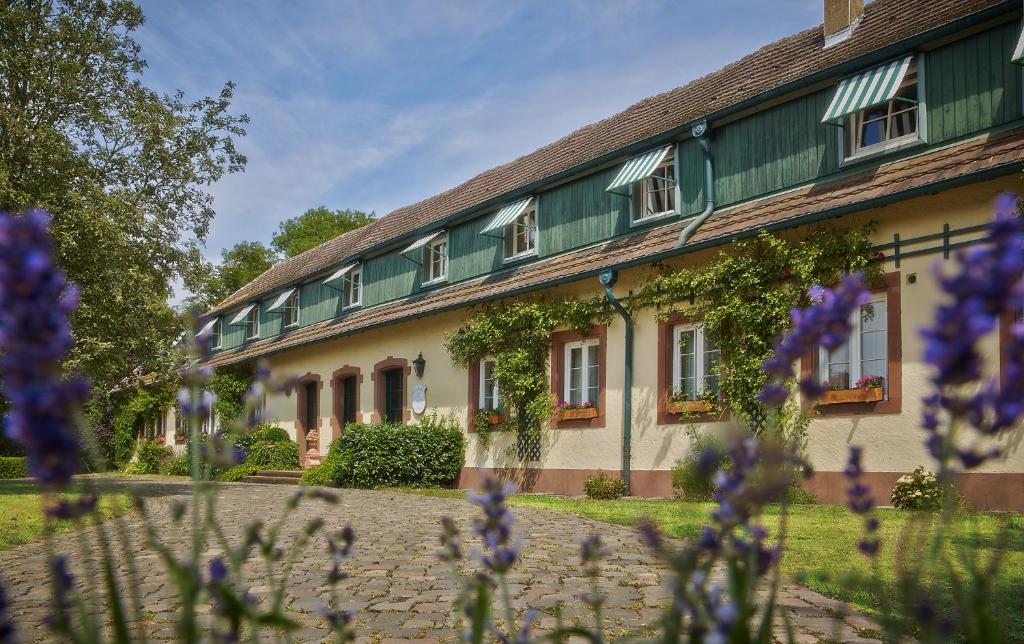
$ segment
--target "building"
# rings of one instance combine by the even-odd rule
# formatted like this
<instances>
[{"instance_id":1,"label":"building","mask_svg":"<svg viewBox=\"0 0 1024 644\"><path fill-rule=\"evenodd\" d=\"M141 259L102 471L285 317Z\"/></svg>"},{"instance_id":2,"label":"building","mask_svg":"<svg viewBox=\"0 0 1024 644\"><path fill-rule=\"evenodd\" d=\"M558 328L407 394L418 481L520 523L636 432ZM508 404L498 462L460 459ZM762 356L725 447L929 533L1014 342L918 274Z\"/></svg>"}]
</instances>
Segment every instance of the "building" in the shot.
<instances>
[{"instance_id":1,"label":"building","mask_svg":"<svg viewBox=\"0 0 1024 644\"><path fill-rule=\"evenodd\" d=\"M473 486L486 468L513 468L526 488L578 495L588 475L622 469L624 398L632 398L631 479L634 495L670 496L670 467L687 451L687 434L667 405L666 389L686 376L702 383L707 370L681 374L673 359L680 336L700 330L659 322L650 310L635 316L634 386L624 392L625 324L618 318L583 337L560 331L551 338L553 396L595 402L594 418L552 421L539 453L510 465L506 455L512 436L499 435L486 450L471 432L470 417L494 398L487 363L465 369L453 366L443 345L444 334L458 327L473 305L536 293L603 294L600 273L615 271L614 293L625 297L655 260L677 266L698 264L732 241L765 231L800 230L814 221L877 222L876 243L885 256L886 288L876 294L885 315L856 332L851 345L861 358L836 367L851 383L870 368L885 373L887 385L881 400L830 405L812 422L808 449L817 471L808 487L824 500L838 501L845 493L841 475L849 443L864 444L869 479L883 500L897 477L929 461L921 442L919 401L928 384L916 330L929 319L939 297L931 266L983 233L995 194L1021 189L1024 131L1021 2L984 0L824 0L825 24L774 43L710 75L652 98L457 186L280 263L207 313L207 325L217 338L213 367L267 359L277 373L301 375L297 396L268 399L268 414L310 448L323 452L348 421L414 421L413 388L426 386L426 407L465 418L469 442L461 485ZM1012 444L1005 458L963 478L963 492L979 507L1024 509L1024 453ZM578 388L562 376L567 364L585 369ZM822 357L828 370L842 360ZM998 360L997 340L987 349ZM412 367L422 357L422 377Z\"/></svg>"}]
</instances>

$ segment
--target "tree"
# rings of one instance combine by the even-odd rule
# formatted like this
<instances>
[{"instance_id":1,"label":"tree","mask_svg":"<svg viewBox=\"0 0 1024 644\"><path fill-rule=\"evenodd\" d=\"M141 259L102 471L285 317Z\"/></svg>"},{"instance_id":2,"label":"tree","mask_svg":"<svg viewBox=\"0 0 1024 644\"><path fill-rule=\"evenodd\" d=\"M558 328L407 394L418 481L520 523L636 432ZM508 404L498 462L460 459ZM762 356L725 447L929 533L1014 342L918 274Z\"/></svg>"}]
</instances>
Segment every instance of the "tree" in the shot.
<instances>
[{"instance_id":1,"label":"tree","mask_svg":"<svg viewBox=\"0 0 1024 644\"><path fill-rule=\"evenodd\" d=\"M89 374L99 391L107 390L137 369L152 371L180 333L182 324L166 303L172 280L182 278L188 286L200 278L203 263L199 251L214 213L207 187L225 174L242 171L247 160L235 148L234 139L244 135L248 117L229 113L235 85L227 83L217 96L188 101L181 92L162 96L142 84L145 62L132 35L144 21L140 8L128 0L58 0L51 2L5 2L0 7L0 208L14 212L41 206L53 215L52 229L59 263L70 279L81 287L81 304L72 321L76 344L67 367Z\"/></svg>"},{"instance_id":2,"label":"tree","mask_svg":"<svg viewBox=\"0 0 1024 644\"><path fill-rule=\"evenodd\" d=\"M375 219L373 214L351 209L341 210L332 210L324 206L312 208L301 215L281 222L278 231L272 237L272 246L287 257L292 257L347 232L369 224Z\"/></svg>"},{"instance_id":3,"label":"tree","mask_svg":"<svg viewBox=\"0 0 1024 644\"><path fill-rule=\"evenodd\" d=\"M210 269L210 276L199 288L193 303L201 309L207 309L220 302L270 268L278 258L275 251L259 242L239 242L231 248L222 250L222 260L220 264Z\"/></svg>"}]
</instances>

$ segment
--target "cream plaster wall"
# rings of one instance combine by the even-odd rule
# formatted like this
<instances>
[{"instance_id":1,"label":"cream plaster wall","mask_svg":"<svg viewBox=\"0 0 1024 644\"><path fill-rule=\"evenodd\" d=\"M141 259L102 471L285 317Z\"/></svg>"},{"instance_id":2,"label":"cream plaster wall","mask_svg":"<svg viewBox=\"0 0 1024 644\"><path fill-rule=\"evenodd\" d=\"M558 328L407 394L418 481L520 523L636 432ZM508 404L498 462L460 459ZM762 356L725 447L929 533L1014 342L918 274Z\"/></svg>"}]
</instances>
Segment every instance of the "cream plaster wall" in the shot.
<instances>
[{"instance_id":1,"label":"cream plaster wall","mask_svg":"<svg viewBox=\"0 0 1024 644\"><path fill-rule=\"evenodd\" d=\"M331 373L342 366L358 366L363 378L360 391L361 420L370 421L374 400L373 364L390 357L413 360L421 351L427 362L424 378L408 375L407 397L415 384L427 384L427 409L454 415L465 429L467 424L468 370L452 364L443 345L444 335L458 327L467 312L463 311L432 316L318 344L268 357L276 375L319 374L322 380L319 400L321 451L325 452L330 442L332 405ZM902 413L820 418L814 420L809 431L809 453L817 469L825 472L842 470L850 443L866 446L866 468L875 471L906 471L929 461L923 450L919 400L927 393L927 370L920 360L922 345L917 331L931 316L940 296L931 269L942 257L941 253L903 260L900 267L903 359ZM555 469L618 469L621 465L621 422L624 351L622 320L616 316L607 331L605 428L563 429L543 432L541 462L532 465ZM877 221L876 243L892 242L894 232L904 239L941 232L944 222L957 229L990 220L992 198L1003 189L1021 189L1018 178L1011 176L845 217L842 224ZM652 311L642 311L635 318L633 453L632 468L636 470L667 470L686 452L688 441L684 425L658 426L656 420L658 323ZM496 467L514 464L514 435L495 433L488 449L481 447L474 434L468 433L467 466ZM268 399L268 416L295 436L296 397L272 396ZM595 277L575 284L552 288L546 293L555 296L590 296L602 293ZM1024 472L1024 451L1013 444L1006 459L987 466L986 472ZM622 298L652 273L650 268L644 267L622 272L614 290ZM712 250L670 262L674 267L706 261L718 251ZM999 354L995 337L986 344L987 354L994 359ZM886 271L896 271L889 250ZM916 284L907 283L910 273L918 277ZM701 427L702 431L717 431L713 424ZM904 246L904 253L916 247Z\"/></svg>"}]
</instances>

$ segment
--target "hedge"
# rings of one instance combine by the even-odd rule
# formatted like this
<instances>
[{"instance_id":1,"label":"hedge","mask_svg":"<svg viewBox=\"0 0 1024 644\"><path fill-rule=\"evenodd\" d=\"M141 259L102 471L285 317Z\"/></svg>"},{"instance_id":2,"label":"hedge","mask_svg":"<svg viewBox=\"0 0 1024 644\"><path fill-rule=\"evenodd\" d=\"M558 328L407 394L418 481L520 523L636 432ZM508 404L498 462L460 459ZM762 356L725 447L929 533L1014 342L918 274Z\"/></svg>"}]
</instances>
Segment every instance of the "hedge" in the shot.
<instances>
[{"instance_id":1,"label":"hedge","mask_svg":"<svg viewBox=\"0 0 1024 644\"><path fill-rule=\"evenodd\" d=\"M2 456L0 459L0 479L11 479L24 478L28 477L27 468L27 461L26 457L14 456Z\"/></svg>"},{"instance_id":2,"label":"hedge","mask_svg":"<svg viewBox=\"0 0 1024 644\"><path fill-rule=\"evenodd\" d=\"M159 474L163 464L173 458L173 449L156 441L140 440L136 444L132 461L124 469L125 474Z\"/></svg>"},{"instance_id":3,"label":"hedge","mask_svg":"<svg viewBox=\"0 0 1024 644\"><path fill-rule=\"evenodd\" d=\"M290 441L282 442L260 441L251 446L245 460L245 464L257 466L262 469L279 470L296 470L300 469L298 445Z\"/></svg>"},{"instance_id":4,"label":"hedge","mask_svg":"<svg viewBox=\"0 0 1024 644\"><path fill-rule=\"evenodd\" d=\"M332 443L327 460L333 465L335 482L344 487L369 488L391 486L414 486L453 487L464 463L465 441L461 430L454 419L433 419L415 426L346 424L344 433Z\"/></svg>"},{"instance_id":5,"label":"hedge","mask_svg":"<svg viewBox=\"0 0 1024 644\"><path fill-rule=\"evenodd\" d=\"M230 468L220 474L219 480L227 482L239 482L243 476L251 476L261 469L260 466L248 463L244 463Z\"/></svg>"},{"instance_id":6,"label":"hedge","mask_svg":"<svg viewBox=\"0 0 1024 644\"><path fill-rule=\"evenodd\" d=\"M288 442L291 440L287 431L282 428L265 423L259 425L244 433L231 433L230 436L232 442L235 447L241 449L246 455L254 444L260 442Z\"/></svg>"},{"instance_id":7,"label":"hedge","mask_svg":"<svg viewBox=\"0 0 1024 644\"><path fill-rule=\"evenodd\" d=\"M191 465L187 454L181 454L165 461L160 468L160 473L165 475L176 476L183 476L188 477L191 473Z\"/></svg>"}]
</instances>

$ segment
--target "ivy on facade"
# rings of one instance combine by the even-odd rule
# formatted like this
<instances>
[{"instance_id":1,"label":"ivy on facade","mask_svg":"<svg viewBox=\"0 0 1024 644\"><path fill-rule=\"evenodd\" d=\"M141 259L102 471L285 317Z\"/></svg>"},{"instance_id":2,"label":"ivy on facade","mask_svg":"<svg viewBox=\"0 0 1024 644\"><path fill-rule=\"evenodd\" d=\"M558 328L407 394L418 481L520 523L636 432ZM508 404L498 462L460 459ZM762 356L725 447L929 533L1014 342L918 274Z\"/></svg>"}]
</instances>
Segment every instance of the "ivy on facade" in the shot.
<instances>
[{"instance_id":1,"label":"ivy on facade","mask_svg":"<svg viewBox=\"0 0 1024 644\"><path fill-rule=\"evenodd\" d=\"M173 387L158 384L145 387L138 387L129 393L122 394L115 403L113 418L114 431L113 442L113 460L116 467L122 467L128 463L132 457L137 437L137 426L140 421L155 421L173 404L174 398Z\"/></svg>"}]
</instances>

